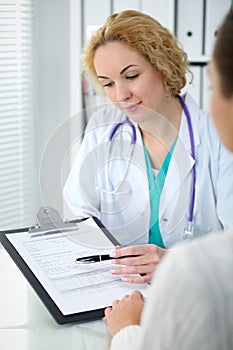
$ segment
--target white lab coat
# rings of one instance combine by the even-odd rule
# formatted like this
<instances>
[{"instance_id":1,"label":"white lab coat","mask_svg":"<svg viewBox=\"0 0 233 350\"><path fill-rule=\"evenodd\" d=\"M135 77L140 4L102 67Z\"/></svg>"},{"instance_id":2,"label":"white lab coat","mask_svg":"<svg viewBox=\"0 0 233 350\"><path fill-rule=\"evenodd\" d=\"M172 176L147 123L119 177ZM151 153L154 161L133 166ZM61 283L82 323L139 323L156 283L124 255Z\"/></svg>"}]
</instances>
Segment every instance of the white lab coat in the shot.
<instances>
[{"instance_id":1,"label":"white lab coat","mask_svg":"<svg viewBox=\"0 0 233 350\"><path fill-rule=\"evenodd\" d=\"M81 147L64 187L64 197L75 216L79 218L90 216L97 216L122 245L143 244L148 243L148 237L150 217L150 202L147 172L140 130L135 123L137 140L132 157L130 157L132 135L130 126L125 125L117 131L112 142L109 142L109 136L114 125L120 121L125 120L125 115L115 107L111 106L97 111L92 117L87 127ZM203 234L229 227L233 225L233 184L231 180L233 172L233 155L221 145L215 129L208 113L200 109L188 93L184 98L191 117L195 146L195 161L191 156L190 141L186 117L183 112L180 128L179 136L174 149L161 196L159 212L159 225L164 245L168 248L183 239L183 232L187 225L191 192L192 167L195 163L196 177L194 212L194 237ZM110 193L103 190L115 190L120 182L119 194Z\"/></svg>"}]
</instances>

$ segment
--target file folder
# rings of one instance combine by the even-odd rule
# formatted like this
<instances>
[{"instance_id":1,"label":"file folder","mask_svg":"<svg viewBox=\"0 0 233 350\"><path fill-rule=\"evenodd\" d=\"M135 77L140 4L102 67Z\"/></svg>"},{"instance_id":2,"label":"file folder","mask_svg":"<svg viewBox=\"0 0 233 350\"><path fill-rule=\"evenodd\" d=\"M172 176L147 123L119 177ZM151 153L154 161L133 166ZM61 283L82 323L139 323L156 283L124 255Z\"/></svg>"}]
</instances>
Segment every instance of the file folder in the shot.
<instances>
[{"instance_id":1,"label":"file folder","mask_svg":"<svg viewBox=\"0 0 233 350\"><path fill-rule=\"evenodd\" d=\"M113 13L116 12L120 12L124 10L131 9L140 11L140 1L138 0L113 0Z\"/></svg>"},{"instance_id":2,"label":"file folder","mask_svg":"<svg viewBox=\"0 0 233 350\"><path fill-rule=\"evenodd\" d=\"M204 12L204 0L177 0L177 35L178 41L182 44L184 51L188 54L189 58L202 55L203 53L203 44Z\"/></svg>"},{"instance_id":3,"label":"file folder","mask_svg":"<svg viewBox=\"0 0 233 350\"><path fill-rule=\"evenodd\" d=\"M97 27L102 26L106 19L110 14L111 12L111 5L109 0L98 0L98 5L92 1L94 0L86 0L82 2L83 4L83 25L82 29L83 35L83 46L86 46L88 39L86 35L90 32L90 27L97 26Z\"/></svg>"},{"instance_id":4,"label":"file folder","mask_svg":"<svg viewBox=\"0 0 233 350\"><path fill-rule=\"evenodd\" d=\"M212 53L216 32L223 19L229 10L231 6L232 2L231 0L206 0L206 11L205 32L205 54L209 57Z\"/></svg>"},{"instance_id":5,"label":"file folder","mask_svg":"<svg viewBox=\"0 0 233 350\"><path fill-rule=\"evenodd\" d=\"M174 33L175 11L175 0L153 0L155 1L147 0L142 0L141 5L141 11L153 17L154 18L173 33Z\"/></svg>"}]
</instances>

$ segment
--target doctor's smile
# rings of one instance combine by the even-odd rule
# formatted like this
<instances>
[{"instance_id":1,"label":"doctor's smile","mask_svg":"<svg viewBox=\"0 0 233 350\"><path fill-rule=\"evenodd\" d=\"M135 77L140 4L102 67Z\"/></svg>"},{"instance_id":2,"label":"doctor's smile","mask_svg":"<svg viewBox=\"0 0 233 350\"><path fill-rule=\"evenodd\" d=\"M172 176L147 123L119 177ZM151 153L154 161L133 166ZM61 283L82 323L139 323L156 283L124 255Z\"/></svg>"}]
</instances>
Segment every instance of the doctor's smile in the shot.
<instances>
[{"instance_id":1,"label":"doctor's smile","mask_svg":"<svg viewBox=\"0 0 233 350\"><path fill-rule=\"evenodd\" d=\"M125 106L123 106L123 107L127 113L129 113L137 111L142 102L137 102L139 103L132 103Z\"/></svg>"}]
</instances>

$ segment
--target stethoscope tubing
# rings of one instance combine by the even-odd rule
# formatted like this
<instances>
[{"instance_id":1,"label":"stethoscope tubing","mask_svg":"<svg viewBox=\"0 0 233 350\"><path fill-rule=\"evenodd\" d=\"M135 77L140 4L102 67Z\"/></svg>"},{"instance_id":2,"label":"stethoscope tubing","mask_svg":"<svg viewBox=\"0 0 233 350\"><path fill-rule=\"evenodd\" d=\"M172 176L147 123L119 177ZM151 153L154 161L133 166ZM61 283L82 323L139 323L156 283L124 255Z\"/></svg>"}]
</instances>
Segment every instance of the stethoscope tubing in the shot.
<instances>
[{"instance_id":1,"label":"stethoscope tubing","mask_svg":"<svg viewBox=\"0 0 233 350\"><path fill-rule=\"evenodd\" d=\"M186 118L188 126L190 141L191 150L191 154L194 160L195 160L195 146L193 130L191 120L190 114L186 104L183 98L179 95L176 97L178 97L183 108ZM192 174L191 191L191 195L189 209L189 214L188 221L191 222L193 221L194 206L195 198L195 188L196 178L196 174L195 163L192 169Z\"/></svg>"},{"instance_id":2,"label":"stethoscope tubing","mask_svg":"<svg viewBox=\"0 0 233 350\"><path fill-rule=\"evenodd\" d=\"M195 161L195 146L193 129L190 114L186 104L183 98L179 95L177 95L178 98L181 104L185 114L188 126L190 142L191 152L192 157ZM109 136L109 142L111 143L113 140L115 134L117 133L118 129L126 124L130 126L132 130L132 132L131 143L134 147L136 143L136 128L135 126L130 119L129 119L127 115L125 120L116 124L112 129ZM194 209L195 197L195 191L196 175L195 162L194 165L192 168L191 192L191 195L189 207L189 211L188 220L189 224L192 224L193 220ZM115 191L111 191L112 194Z\"/></svg>"},{"instance_id":3,"label":"stethoscope tubing","mask_svg":"<svg viewBox=\"0 0 233 350\"><path fill-rule=\"evenodd\" d=\"M114 136L119 128L125 124L127 124L131 127L132 131L132 135L131 142L132 144L136 144L136 129L135 127L128 117L127 115L126 118L124 121L118 123L113 127L111 132L109 136L109 140L110 142L112 141Z\"/></svg>"}]
</instances>

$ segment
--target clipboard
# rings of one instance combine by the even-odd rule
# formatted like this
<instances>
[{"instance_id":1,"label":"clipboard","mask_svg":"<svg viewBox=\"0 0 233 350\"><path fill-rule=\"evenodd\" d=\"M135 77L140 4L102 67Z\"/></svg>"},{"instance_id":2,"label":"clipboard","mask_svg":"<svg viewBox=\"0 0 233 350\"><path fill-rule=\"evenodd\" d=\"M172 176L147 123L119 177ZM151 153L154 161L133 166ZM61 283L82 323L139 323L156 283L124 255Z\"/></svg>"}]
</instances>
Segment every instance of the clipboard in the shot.
<instances>
[{"instance_id":1,"label":"clipboard","mask_svg":"<svg viewBox=\"0 0 233 350\"><path fill-rule=\"evenodd\" d=\"M75 228L75 225L83 225L91 219L98 229L98 234L106 239L110 242L110 246L114 247L118 242L97 218L93 217L80 220L76 220L68 222L62 222L59 213L51 207L41 207L37 215L39 224L32 228L21 228L17 230L11 230L0 232L0 240L3 246L27 280L55 320L59 325L70 323L78 323L101 319L104 315L104 311L105 307L109 306L113 300L142 287L142 292L146 291L147 287L143 285L134 285L123 283L123 288L118 296L114 292L116 288L108 283L109 292L108 295L110 299L100 307L90 307L90 309L69 311L64 312L57 301L40 278L37 270L30 263L30 259L25 258L17 245L15 246L14 240L26 238L26 242L33 242L33 246L42 242L46 239L46 244L49 245L54 240L59 242L60 236L67 240L67 236L62 236L63 232L68 232ZM88 300L93 303L93 297L95 300L96 296L89 295L83 299ZM103 285L105 294L107 288ZM36 240L30 241L31 239L36 237ZM29 240L28 235L32 235ZM82 296L80 299L80 303L82 302ZM48 237L43 237L48 234ZM102 288L101 283L99 288ZM69 284L69 278L67 280Z\"/></svg>"}]
</instances>

